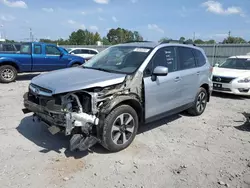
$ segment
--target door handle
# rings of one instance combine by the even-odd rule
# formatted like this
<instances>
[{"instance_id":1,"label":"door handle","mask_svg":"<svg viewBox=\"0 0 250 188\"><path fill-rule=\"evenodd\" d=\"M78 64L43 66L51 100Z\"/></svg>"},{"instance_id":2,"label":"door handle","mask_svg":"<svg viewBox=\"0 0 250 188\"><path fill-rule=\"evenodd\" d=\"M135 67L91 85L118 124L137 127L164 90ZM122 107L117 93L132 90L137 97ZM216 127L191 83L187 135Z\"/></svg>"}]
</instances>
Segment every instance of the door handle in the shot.
<instances>
[{"instance_id":1,"label":"door handle","mask_svg":"<svg viewBox=\"0 0 250 188\"><path fill-rule=\"evenodd\" d=\"M177 77L173 80L176 82L180 81L181 80L180 77Z\"/></svg>"}]
</instances>

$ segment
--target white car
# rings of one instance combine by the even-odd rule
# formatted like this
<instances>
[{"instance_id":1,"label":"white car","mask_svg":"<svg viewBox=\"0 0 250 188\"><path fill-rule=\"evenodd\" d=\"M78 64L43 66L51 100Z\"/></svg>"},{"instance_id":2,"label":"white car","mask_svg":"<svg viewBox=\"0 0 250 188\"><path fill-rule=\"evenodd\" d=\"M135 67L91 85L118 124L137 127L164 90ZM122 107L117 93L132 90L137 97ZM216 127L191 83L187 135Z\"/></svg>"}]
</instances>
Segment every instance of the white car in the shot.
<instances>
[{"instance_id":1,"label":"white car","mask_svg":"<svg viewBox=\"0 0 250 188\"><path fill-rule=\"evenodd\" d=\"M215 66L213 69L213 79L212 77L213 85L213 91L233 94L240 95L250 96L250 55L245 55L243 56L233 56L228 58L225 62L220 65Z\"/></svg>"},{"instance_id":2,"label":"white car","mask_svg":"<svg viewBox=\"0 0 250 188\"><path fill-rule=\"evenodd\" d=\"M96 49L84 48L68 48L67 51L71 54L85 58L86 61L90 59L94 56L99 53Z\"/></svg>"}]
</instances>

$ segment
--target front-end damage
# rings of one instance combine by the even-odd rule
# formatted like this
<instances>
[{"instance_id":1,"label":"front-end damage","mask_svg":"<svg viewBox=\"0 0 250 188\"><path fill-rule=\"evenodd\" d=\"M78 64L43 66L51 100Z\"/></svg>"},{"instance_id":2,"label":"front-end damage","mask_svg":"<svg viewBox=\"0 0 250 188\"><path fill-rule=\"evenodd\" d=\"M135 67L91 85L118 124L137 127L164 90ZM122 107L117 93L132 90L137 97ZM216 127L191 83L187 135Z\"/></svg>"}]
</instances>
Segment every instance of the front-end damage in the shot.
<instances>
[{"instance_id":1,"label":"front-end damage","mask_svg":"<svg viewBox=\"0 0 250 188\"><path fill-rule=\"evenodd\" d=\"M127 101L132 101L143 110L143 83L142 74L139 70L135 75L127 75L125 79L122 83L102 88L92 88L47 96L41 95L37 92L33 92L40 89L39 86L31 85L29 92L24 95L24 107L25 105L24 113L33 112L35 117L48 125L49 131L53 134L63 131L66 136L72 136L70 142L70 150L86 150L98 142L102 143L102 126L106 116L107 116L112 109L121 103ZM143 114L137 114L140 116Z\"/></svg>"}]
</instances>

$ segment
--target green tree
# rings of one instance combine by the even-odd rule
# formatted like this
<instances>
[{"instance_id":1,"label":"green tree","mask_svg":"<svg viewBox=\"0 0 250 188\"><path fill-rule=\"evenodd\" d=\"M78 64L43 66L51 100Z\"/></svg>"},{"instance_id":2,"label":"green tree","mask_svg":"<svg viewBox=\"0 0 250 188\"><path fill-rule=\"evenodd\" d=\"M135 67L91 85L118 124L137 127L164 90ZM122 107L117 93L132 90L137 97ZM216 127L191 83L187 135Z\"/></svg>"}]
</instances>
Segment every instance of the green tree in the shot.
<instances>
[{"instance_id":1,"label":"green tree","mask_svg":"<svg viewBox=\"0 0 250 188\"><path fill-rule=\"evenodd\" d=\"M189 39L184 42L188 43L193 43L193 40L191 39Z\"/></svg>"},{"instance_id":2,"label":"green tree","mask_svg":"<svg viewBox=\"0 0 250 188\"><path fill-rule=\"evenodd\" d=\"M107 37L103 37L102 39L103 45L111 45L111 44L108 39Z\"/></svg>"},{"instance_id":3,"label":"green tree","mask_svg":"<svg viewBox=\"0 0 250 188\"><path fill-rule=\"evenodd\" d=\"M196 44L204 44L205 42L204 41L200 39L197 39L193 42Z\"/></svg>"},{"instance_id":4,"label":"green tree","mask_svg":"<svg viewBox=\"0 0 250 188\"><path fill-rule=\"evenodd\" d=\"M14 40L10 40L6 39L6 42L9 43L15 43L15 41Z\"/></svg>"},{"instance_id":5,"label":"green tree","mask_svg":"<svg viewBox=\"0 0 250 188\"><path fill-rule=\"evenodd\" d=\"M180 37L179 41L180 40L182 42L186 41L185 40L185 37Z\"/></svg>"},{"instance_id":6,"label":"green tree","mask_svg":"<svg viewBox=\"0 0 250 188\"><path fill-rule=\"evenodd\" d=\"M133 34L135 42L136 41L143 41L143 37L140 35L138 31L134 31Z\"/></svg>"},{"instance_id":7,"label":"green tree","mask_svg":"<svg viewBox=\"0 0 250 188\"><path fill-rule=\"evenodd\" d=\"M91 32L87 30L85 30L79 29L79 30L72 32L70 36L69 37L69 44L78 45L95 45L97 41L101 41L101 39L100 34L96 32L96 33Z\"/></svg>"},{"instance_id":8,"label":"green tree","mask_svg":"<svg viewBox=\"0 0 250 188\"><path fill-rule=\"evenodd\" d=\"M216 42L216 41L212 39L204 42L207 44L215 44Z\"/></svg>"},{"instance_id":9,"label":"green tree","mask_svg":"<svg viewBox=\"0 0 250 188\"><path fill-rule=\"evenodd\" d=\"M225 44L234 44L247 43L243 38L239 37L230 37L232 36L228 37L225 39L224 39L222 43Z\"/></svg>"},{"instance_id":10,"label":"green tree","mask_svg":"<svg viewBox=\"0 0 250 188\"><path fill-rule=\"evenodd\" d=\"M133 31L127 30L123 28L119 28L115 29L110 29L107 35L107 37L108 41L112 44L124 43L130 41L142 41L143 39L141 35L140 35L138 31Z\"/></svg>"},{"instance_id":11,"label":"green tree","mask_svg":"<svg viewBox=\"0 0 250 188\"><path fill-rule=\"evenodd\" d=\"M158 41L160 43L165 41L172 40L171 38L164 37L162 38Z\"/></svg>"}]
</instances>

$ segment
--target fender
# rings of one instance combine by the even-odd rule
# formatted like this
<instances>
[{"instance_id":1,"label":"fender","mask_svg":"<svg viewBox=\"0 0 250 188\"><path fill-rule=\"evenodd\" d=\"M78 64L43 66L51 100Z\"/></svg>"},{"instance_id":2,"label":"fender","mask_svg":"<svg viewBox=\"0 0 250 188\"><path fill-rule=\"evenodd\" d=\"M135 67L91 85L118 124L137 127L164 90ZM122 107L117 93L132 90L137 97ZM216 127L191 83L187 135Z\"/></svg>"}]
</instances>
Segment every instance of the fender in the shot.
<instances>
[{"instance_id":1,"label":"fender","mask_svg":"<svg viewBox=\"0 0 250 188\"><path fill-rule=\"evenodd\" d=\"M131 94L127 95L123 95L117 96L111 100L109 101L102 107L101 112L102 113L106 115L110 113L114 108L120 104L128 104L135 109L140 117L144 117L143 114L143 108L142 104L139 99L139 97L135 94Z\"/></svg>"},{"instance_id":2,"label":"fender","mask_svg":"<svg viewBox=\"0 0 250 188\"><path fill-rule=\"evenodd\" d=\"M16 69L17 67L19 71L20 69L20 63L15 59L7 57L0 57L0 65L6 63L10 63L15 65L16 67Z\"/></svg>"}]
</instances>

